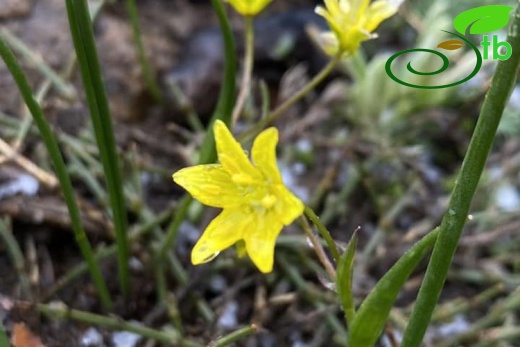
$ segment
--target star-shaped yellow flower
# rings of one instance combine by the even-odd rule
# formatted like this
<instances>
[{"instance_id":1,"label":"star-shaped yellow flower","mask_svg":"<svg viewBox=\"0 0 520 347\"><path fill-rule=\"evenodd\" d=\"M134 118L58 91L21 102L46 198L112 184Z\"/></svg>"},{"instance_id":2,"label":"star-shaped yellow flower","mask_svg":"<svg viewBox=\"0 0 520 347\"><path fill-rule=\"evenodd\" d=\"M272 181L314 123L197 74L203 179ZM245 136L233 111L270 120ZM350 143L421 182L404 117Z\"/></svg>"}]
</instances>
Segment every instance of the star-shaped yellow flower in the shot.
<instances>
[{"instance_id":1,"label":"star-shaped yellow flower","mask_svg":"<svg viewBox=\"0 0 520 347\"><path fill-rule=\"evenodd\" d=\"M255 16L263 10L272 0L225 0L233 7L234 7L237 12L244 16Z\"/></svg>"},{"instance_id":2,"label":"star-shaped yellow flower","mask_svg":"<svg viewBox=\"0 0 520 347\"><path fill-rule=\"evenodd\" d=\"M194 198L207 205L224 209L221 213L210 223L192 250L191 261L196 265L209 261L222 250L231 246L239 241L244 241L246 252L257 267L264 273L272 271L276 239L284 225L288 225L303 213L304 204L285 187L276 163L276 147L278 140L278 131L274 128L266 129L255 138L252 148L252 163L248 158L241 146L234 138L224 123L218 120L214 124L215 141L220 164L201 165L182 169L173 175L174 181L188 191Z\"/></svg>"},{"instance_id":3,"label":"star-shaped yellow flower","mask_svg":"<svg viewBox=\"0 0 520 347\"><path fill-rule=\"evenodd\" d=\"M395 14L398 6L392 3L388 0L377 0L371 3L370 0L324 0L326 7L317 6L315 12L325 18L332 32L325 32L321 33L319 41L327 54L331 55L335 55L339 53L345 56L351 55L356 52L362 42L378 36L372 32L378 27L381 22Z\"/></svg>"}]
</instances>

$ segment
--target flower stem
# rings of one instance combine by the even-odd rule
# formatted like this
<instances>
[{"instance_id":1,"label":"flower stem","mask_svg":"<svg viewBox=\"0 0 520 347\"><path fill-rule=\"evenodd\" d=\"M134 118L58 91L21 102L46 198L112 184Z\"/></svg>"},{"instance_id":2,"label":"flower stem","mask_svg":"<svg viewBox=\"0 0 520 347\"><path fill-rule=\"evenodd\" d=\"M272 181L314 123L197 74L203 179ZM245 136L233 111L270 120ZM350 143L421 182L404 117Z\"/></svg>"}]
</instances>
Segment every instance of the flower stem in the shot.
<instances>
[{"instance_id":1,"label":"flower stem","mask_svg":"<svg viewBox=\"0 0 520 347\"><path fill-rule=\"evenodd\" d=\"M332 59L313 79L300 90L290 98L288 99L275 109L266 117L260 121L254 126L243 134L239 140L247 140L253 137L257 134L267 125L275 121L286 111L297 102L307 95L310 91L317 87L332 71L341 60L341 55L335 55Z\"/></svg>"},{"instance_id":2,"label":"flower stem","mask_svg":"<svg viewBox=\"0 0 520 347\"><path fill-rule=\"evenodd\" d=\"M448 208L441 223L440 231L413 310L404 334L402 347L416 347L420 346L443 286L463 228L467 217L471 202L491 148L504 109L517 77L520 63L520 5L518 5L510 29L507 40L512 46L512 56L507 60L499 62L489 90L485 99L470 143L455 185L452 192Z\"/></svg>"},{"instance_id":3,"label":"flower stem","mask_svg":"<svg viewBox=\"0 0 520 347\"><path fill-rule=\"evenodd\" d=\"M325 240L334 260L336 264L338 263L340 258L340 254L335 242L332 237L330 233L315 213L309 206L305 206L304 213L311 221L317 228L321 235Z\"/></svg>"},{"instance_id":4,"label":"flower stem","mask_svg":"<svg viewBox=\"0 0 520 347\"><path fill-rule=\"evenodd\" d=\"M251 83L253 67L254 57L254 34L253 17L249 16L245 16L245 45L244 68L239 94L235 105L232 114L232 123L235 124L239 118L251 89Z\"/></svg>"},{"instance_id":5,"label":"flower stem","mask_svg":"<svg viewBox=\"0 0 520 347\"><path fill-rule=\"evenodd\" d=\"M336 281L336 272L334 268L326 254L321 244L319 239L315 235L306 219L303 217L300 219L302 228L307 236L309 240L312 244L314 250L318 258L324 267L329 276L332 281Z\"/></svg>"},{"instance_id":6,"label":"flower stem","mask_svg":"<svg viewBox=\"0 0 520 347\"><path fill-rule=\"evenodd\" d=\"M219 347L223 347L228 346L241 339L257 332L260 329L254 324L245 327L235 331L223 337L218 340L213 344L210 345L212 346Z\"/></svg>"},{"instance_id":7,"label":"flower stem","mask_svg":"<svg viewBox=\"0 0 520 347\"><path fill-rule=\"evenodd\" d=\"M122 330L132 332L146 338L152 339L168 345L180 345L188 347L202 347L198 343L188 340L183 340L178 331L172 329L161 331L144 326L139 323L129 322L125 321L120 318L100 315L88 312L68 308L63 304L36 304L37 311L49 317L67 320L76 320L81 322L101 326L113 330Z\"/></svg>"}]
</instances>

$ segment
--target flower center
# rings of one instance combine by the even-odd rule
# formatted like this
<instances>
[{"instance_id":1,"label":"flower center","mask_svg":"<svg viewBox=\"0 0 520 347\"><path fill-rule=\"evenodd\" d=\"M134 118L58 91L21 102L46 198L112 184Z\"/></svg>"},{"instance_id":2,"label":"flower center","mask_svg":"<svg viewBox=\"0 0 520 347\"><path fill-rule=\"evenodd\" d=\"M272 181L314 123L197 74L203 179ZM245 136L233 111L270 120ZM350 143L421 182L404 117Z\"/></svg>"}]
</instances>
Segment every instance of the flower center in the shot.
<instances>
[{"instance_id":1,"label":"flower center","mask_svg":"<svg viewBox=\"0 0 520 347\"><path fill-rule=\"evenodd\" d=\"M244 199L246 204L250 206L254 210L261 212L272 209L276 204L278 199L275 194L271 183L256 181L248 176L238 174L240 175L233 175L232 178L233 182L236 183L241 195Z\"/></svg>"}]
</instances>

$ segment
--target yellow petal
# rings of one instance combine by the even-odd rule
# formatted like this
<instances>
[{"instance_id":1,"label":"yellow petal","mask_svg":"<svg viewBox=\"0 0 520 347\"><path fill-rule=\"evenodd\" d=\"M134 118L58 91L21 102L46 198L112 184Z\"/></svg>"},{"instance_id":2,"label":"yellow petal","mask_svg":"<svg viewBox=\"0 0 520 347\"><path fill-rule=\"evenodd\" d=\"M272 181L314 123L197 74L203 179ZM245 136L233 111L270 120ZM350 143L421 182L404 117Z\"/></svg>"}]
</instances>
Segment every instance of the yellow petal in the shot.
<instances>
[{"instance_id":1,"label":"yellow petal","mask_svg":"<svg viewBox=\"0 0 520 347\"><path fill-rule=\"evenodd\" d=\"M280 184L276 189L277 199L278 197L279 203L276 205L275 210L276 214L281 221L284 225L288 225L292 223L295 219L302 215L304 210L304 206L303 202L284 186Z\"/></svg>"},{"instance_id":2,"label":"yellow petal","mask_svg":"<svg viewBox=\"0 0 520 347\"><path fill-rule=\"evenodd\" d=\"M246 246L247 253L253 262L261 272L268 273L272 271L274 259L274 251L276 240L283 226L276 215L273 213L268 213L263 216L258 216L258 220L250 226L246 233L244 233L244 239Z\"/></svg>"},{"instance_id":3,"label":"yellow petal","mask_svg":"<svg viewBox=\"0 0 520 347\"><path fill-rule=\"evenodd\" d=\"M371 4L367 11L365 15L365 19L364 28L369 32L373 32L379 25L382 22L396 13L398 8L391 4L390 4L388 0L377 0Z\"/></svg>"},{"instance_id":4,"label":"yellow petal","mask_svg":"<svg viewBox=\"0 0 520 347\"><path fill-rule=\"evenodd\" d=\"M321 47L325 53L331 56L335 56L338 52L339 48L339 42L337 36L332 32L323 32L319 34L318 38L318 42Z\"/></svg>"},{"instance_id":5,"label":"yellow petal","mask_svg":"<svg viewBox=\"0 0 520 347\"><path fill-rule=\"evenodd\" d=\"M194 247L191 254L191 260L194 265L201 264L211 260L221 251L231 246L241 239L246 228L253 224L254 215L245 213L237 209L225 209L213 220L210 223L203 233L203 234Z\"/></svg>"},{"instance_id":6,"label":"yellow petal","mask_svg":"<svg viewBox=\"0 0 520 347\"><path fill-rule=\"evenodd\" d=\"M340 4L338 0L324 0L324 3L327 10L330 14L334 17L338 16L341 12L341 8ZM347 4L345 5L348 5L348 1Z\"/></svg>"},{"instance_id":7,"label":"yellow petal","mask_svg":"<svg viewBox=\"0 0 520 347\"><path fill-rule=\"evenodd\" d=\"M255 16L265 8L272 0L227 0L235 9L239 14L246 16Z\"/></svg>"},{"instance_id":8,"label":"yellow petal","mask_svg":"<svg viewBox=\"0 0 520 347\"><path fill-rule=\"evenodd\" d=\"M346 0L351 2L351 10L357 19L358 18L365 12L369 5L370 0Z\"/></svg>"},{"instance_id":9,"label":"yellow petal","mask_svg":"<svg viewBox=\"0 0 520 347\"><path fill-rule=\"evenodd\" d=\"M222 208L235 206L241 203L239 199L236 185L233 183L229 174L220 164L209 164L190 167L182 169L173 174L173 180L189 192L194 198L207 205Z\"/></svg>"},{"instance_id":10,"label":"yellow petal","mask_svg":"<svg viewBox=\"0 0 520 347\"><path fill-rule=\"evenodd\" d=\"M331 30L337 35L341 35L342 29L339 25L337 20L333 14L328 10L320 6L315 7L315 13L325 18Z\"/></svg>"},{"instance_id":11,"label":"yellow petal","mask_svg":"<svg viewBox=\"0 0 520 347\"><path fill-rule=\"evenodd\" d=\"M270 183L281 183L282 181L280 173L277 166L276 157L276 148L278 140L278 132L276 128L272 127L261 132L255 139L252 148L252 158L255 165Z\"/></svg>"},{"instance_id":12,"label":"yellow petal","mask_svg":"<svg viewBox=\"0 0 520 347\"><path fill-rule=\"evenodd\" d=\"M223 121L217 120L214 124L214 129L215 139L219 161L227 172L231 175L232 179L238 176L243 180L259 178L258 173L250 162L240 144L235 139Z\"/></svg>"}]
</instances>

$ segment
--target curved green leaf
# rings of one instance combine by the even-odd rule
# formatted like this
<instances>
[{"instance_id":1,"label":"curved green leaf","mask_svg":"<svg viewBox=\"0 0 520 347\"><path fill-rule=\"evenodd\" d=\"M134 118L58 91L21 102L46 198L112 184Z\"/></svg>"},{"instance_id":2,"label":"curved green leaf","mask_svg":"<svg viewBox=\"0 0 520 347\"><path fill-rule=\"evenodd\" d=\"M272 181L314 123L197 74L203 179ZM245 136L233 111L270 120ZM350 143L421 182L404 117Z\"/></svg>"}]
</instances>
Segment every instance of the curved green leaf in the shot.
<instances>
[{"instance_id":1,"label":"curved green leaf","mask_svg":"<svg viewBox=\"0 0 520 347\"><path fill-rule=\"evenodd\" d=\"M377 341L383 330L390 311L400 290L412 272L433 246L436 240L439 228L437 228L411 247L393 266L380 280L364 301L355 316L349 331L349 347L372 347Z\"/></svg>"},{"instance_id":2,"label":"curved green leaf","mask_svg":"<svg viewBox=\"0 0 520 347\"><path fill-rule=\"evenodd\" d=\"M460 13L453 21L454 28L463 35L465 35L468 28L470 29L469 34L483 34L498 30L506 26L510 17L509 12L514 8L510 6L500 5L488 5L474 8Z\"/></svg>"}]
</instances>

